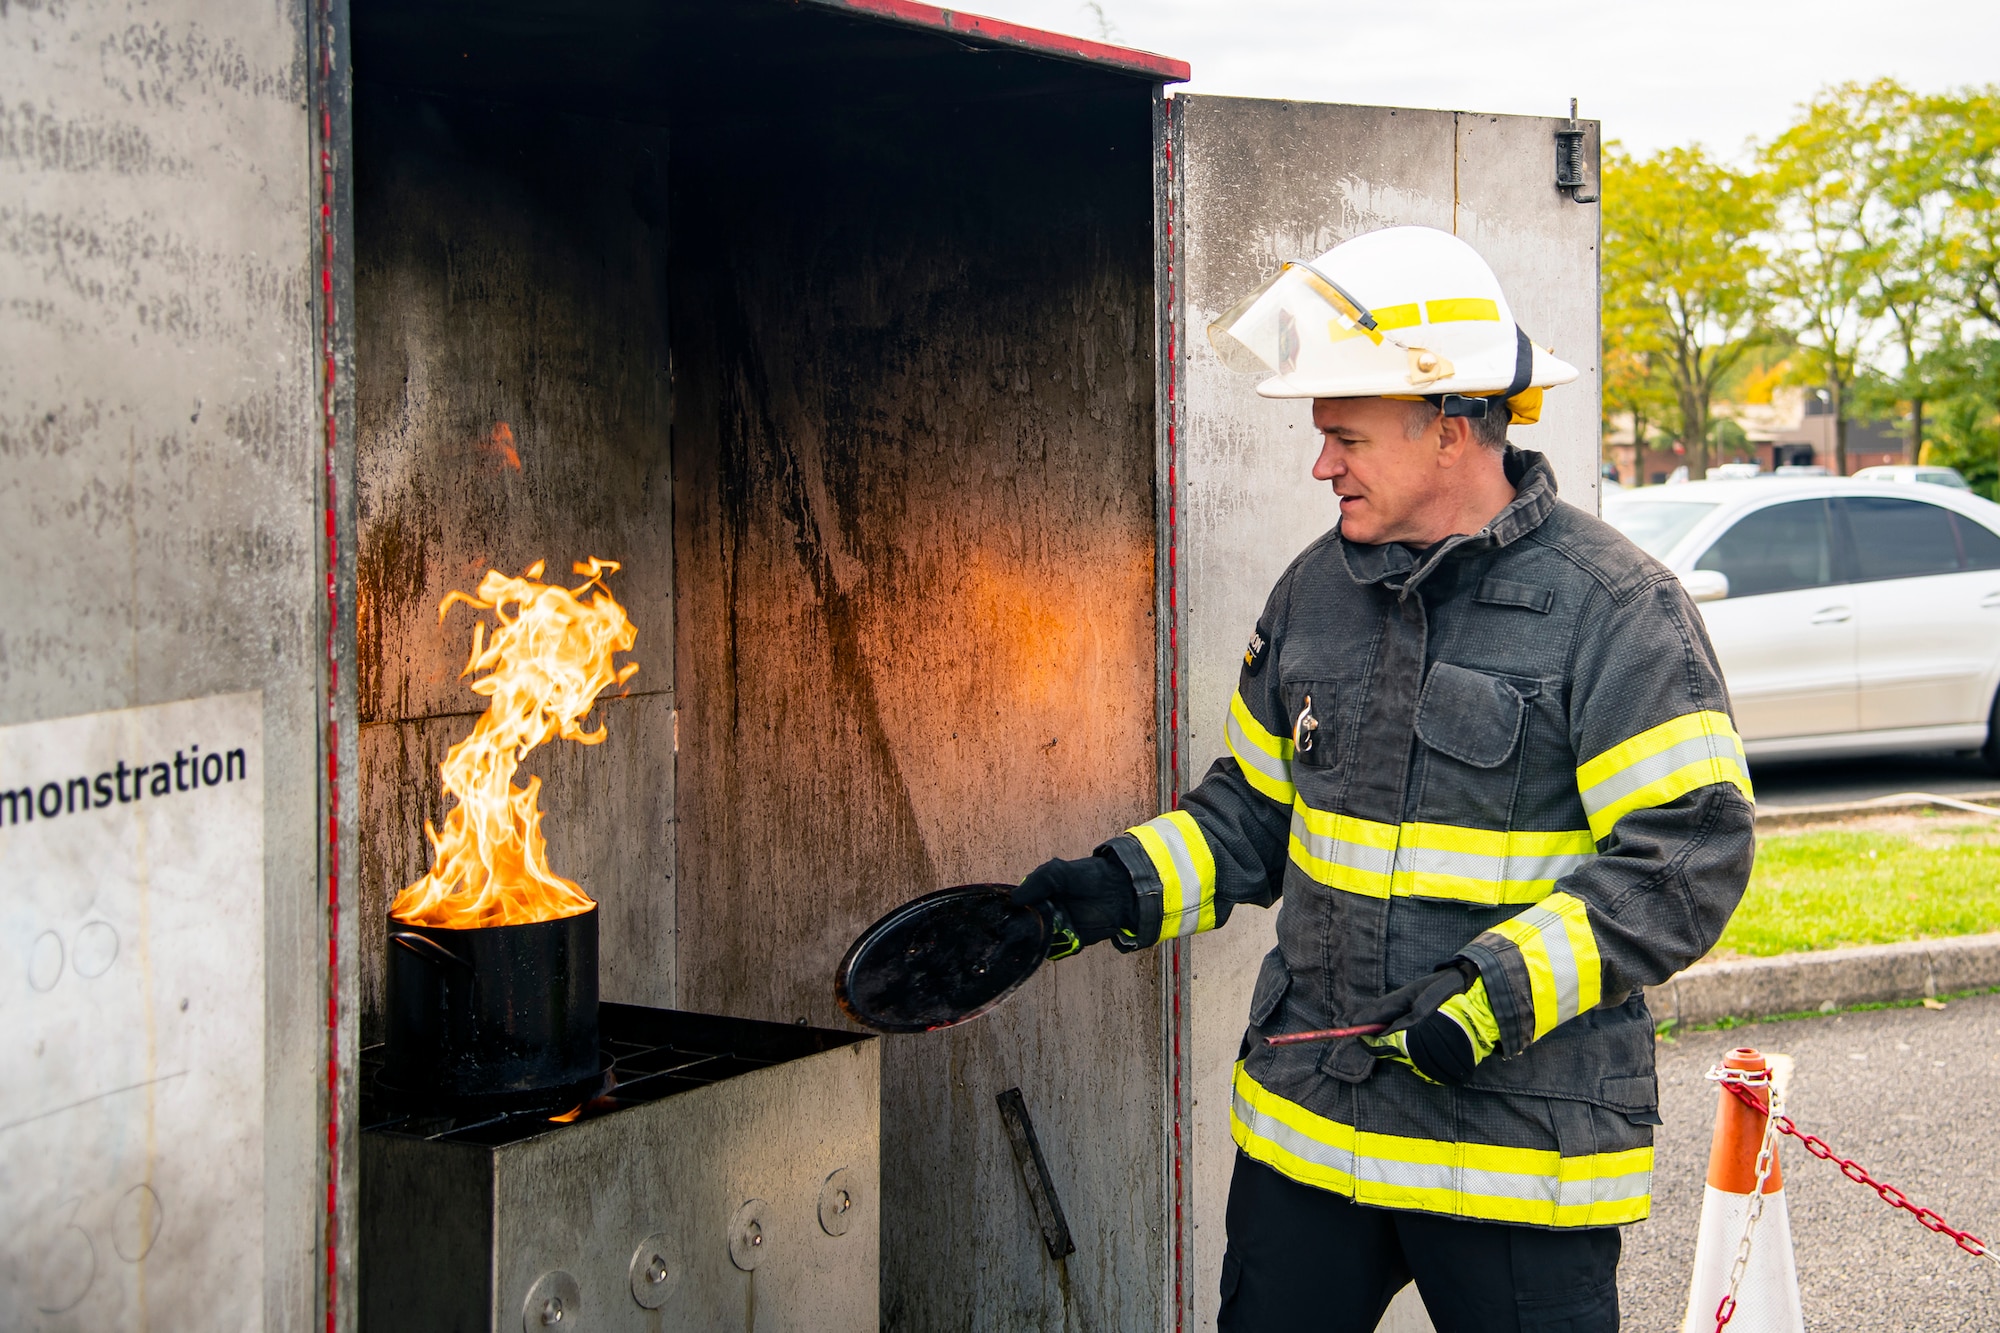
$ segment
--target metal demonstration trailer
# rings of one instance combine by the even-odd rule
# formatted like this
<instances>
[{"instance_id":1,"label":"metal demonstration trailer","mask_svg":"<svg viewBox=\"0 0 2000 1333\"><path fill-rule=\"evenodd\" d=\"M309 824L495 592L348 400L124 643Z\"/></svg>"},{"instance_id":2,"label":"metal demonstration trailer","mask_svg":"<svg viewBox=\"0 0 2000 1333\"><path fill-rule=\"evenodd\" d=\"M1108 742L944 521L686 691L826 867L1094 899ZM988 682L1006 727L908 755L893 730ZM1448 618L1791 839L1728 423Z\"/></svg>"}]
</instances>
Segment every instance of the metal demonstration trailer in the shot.
<instances>
[{"instance_id":1,"label":"metal demonstration trailer","mask_svg":"<svg viewBox=\"0 0 2000 1333\"><path fill-rule=\"evenodd\" d=\"M1303 405L1262 401L1214 359L1201 329L1279 263L1395 222L1455 230L1491 260L1528 331L1585 371L1518 440L1552 455L1567 499L1594 508L1598 450L1596 126L1581 123L1584 188L1558 188L1559 120L1167 94L1181 62L894 0L73 0L0 12L0 790L0 1324L49 1330L357 1327L379 1247L421 1255L495 1329L563 1307L582 1328L1180 1329L1212 1326L1229 1162L1227 1079L1270 920L1240 912L1227 931L1129 957L1092 949L962 1030L845 1044L831 977L849 939L893 904L947 884L1010 878L1152 815L1216 755L1240 646L1282 566L1332 522ZM605 1119L430 1156L363 1123L365 1053L381 1041L386 904L426 868L425 820L442 821L438 763L483 705L465 688L463 624L439 629L438 604L486 571L615 559L640 673L596 711L606 742L537 753L550 860L599 903L602 999L637 1033L619 1060L669 1060L690 1012L737 1020L693 1053L723 1071ZM360 1178L417 1159L456 1189L450 1246L416 1176Z\"/></svg>"}]
</instances>

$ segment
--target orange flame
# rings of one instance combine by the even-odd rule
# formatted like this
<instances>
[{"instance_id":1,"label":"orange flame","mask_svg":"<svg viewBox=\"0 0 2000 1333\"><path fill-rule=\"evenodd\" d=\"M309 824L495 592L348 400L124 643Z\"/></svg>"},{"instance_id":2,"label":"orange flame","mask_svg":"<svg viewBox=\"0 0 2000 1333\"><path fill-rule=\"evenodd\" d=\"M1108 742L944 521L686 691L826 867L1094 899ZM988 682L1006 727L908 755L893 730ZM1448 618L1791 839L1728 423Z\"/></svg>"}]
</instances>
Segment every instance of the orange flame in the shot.
<instances>
[{"instance_id":1,"label":"orange flame","mask_svg":"<svg viewBox=\"0 0 2000 1333\"><path fill-rule=\"evenodd\" d=\"M451 748L441 767L445 788L458 802L447 812L442 833L425 821L434 856L430 872L403 890L391 907L391 916L404 923L449 928L471 928L552 920L585 912L595 904L576 884L553 873L547 865L538 804L539 777L518 788L512 781L521 760L537 745L558 736L590 746L605 740L604 725L586 733L578 724L607 685L625 683L639 668L635 662L614 668L613 655L631 649L637 631L601 579L620 564L593 558L572 568L587 581L573 590L539 582L545 562L538 561L517 579L490 570L479 585L476 598L454 590L440 603L440 624L455 602L494 612L497 626L489 638L484 620L475 622L471 654L461 677L488 671L469 688L491 700L467 738Z\"/></svg>"}]
</instances>

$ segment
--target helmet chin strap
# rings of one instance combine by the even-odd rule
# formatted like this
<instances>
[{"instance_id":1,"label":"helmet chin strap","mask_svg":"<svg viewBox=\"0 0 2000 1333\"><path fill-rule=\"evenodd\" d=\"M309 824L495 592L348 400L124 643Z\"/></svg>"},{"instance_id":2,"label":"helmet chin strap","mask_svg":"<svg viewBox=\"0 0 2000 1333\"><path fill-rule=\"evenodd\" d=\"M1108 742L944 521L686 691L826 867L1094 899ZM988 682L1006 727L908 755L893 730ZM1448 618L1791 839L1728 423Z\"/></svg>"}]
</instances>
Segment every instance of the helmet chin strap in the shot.
<instances>
[{"instance_id":1,"label":"helmet chin strap","mask_svg":"<svg viewBox=\"0 0 2000 1333\"><path fill-rule=\"evenodd\" d=\"M1481 419L1487 416L1491 406L1496 401L1504 406L1511 399L1525 390L1532 379L1533 347L1526 333L1517 325L1517 357L1513 380L1505 390L1493 395L1465 395L1453 393L1426 395L1427 399L1447 417Z\"/></svg>"}]
</instances>

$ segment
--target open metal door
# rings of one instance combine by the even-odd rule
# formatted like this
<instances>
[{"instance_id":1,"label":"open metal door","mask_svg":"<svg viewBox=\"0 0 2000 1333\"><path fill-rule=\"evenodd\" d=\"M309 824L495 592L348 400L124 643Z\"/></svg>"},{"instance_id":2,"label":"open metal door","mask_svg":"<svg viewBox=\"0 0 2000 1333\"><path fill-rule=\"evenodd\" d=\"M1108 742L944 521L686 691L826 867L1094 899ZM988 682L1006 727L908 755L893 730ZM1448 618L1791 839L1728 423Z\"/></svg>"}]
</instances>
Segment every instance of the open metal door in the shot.
<instances>
[{"instance_id":1,"label":"open metal door","mask_svg":"<svg viewBox=\"0 0 2000 1333\"><path fill-rule=\"evenodd\" d=\"M1556 131L1568 123L1543 118L1177 95L1166 118L1172 191L1166 255L1177 354L1165 364L1171 377L1174 576L1177 781L1184 791L1225 748L1223 724L1240 654L1268 592L1291 559L1337 517L1326 488L1308 475L1318 445L1304 402L1260 400L1249 381L1223 368L1203 334L1207 323L1289 258L1313 256L1354 235L1391 225L1420 224L1450 230L1473 244L1494 267L1525 330L1585 372L1579 382L1550 392L1542 423L1513 431L1515 441L1552 458L1564 500L1596 512L1599 445L1598 209L1555 187ZM1181 1293L1187 1328L1214 1328L1224 1241L1224 1207L1233 1154L1228 1114L1230 1081L1259 960L1274 943L1274 914L1245 909L1224 930L1189 941L1178 974ZM1595 186L1599 128L1582 121L1585 177Z\"/></svg>"},{"instance_id":2,"label":"open metal door","mask_svg":"<svg viewBox=\"0 0 2000 1333\"><path fill-rule=\"evenodd\" d=\"M342 1329L351 1176L342 1152L354 1073L342 920L351 923L351 811L337 802L353 771L351 664L346 568L344 329L330 305L346 284L340 168L345 57L333 58L342 0L287 0L245 7L203 0L16 6L0 26L0 64L9 80L5 207L0 207L0 565L10 572L0 593L0 1326L11 1330Z\"/></svg>"}]
</instances>

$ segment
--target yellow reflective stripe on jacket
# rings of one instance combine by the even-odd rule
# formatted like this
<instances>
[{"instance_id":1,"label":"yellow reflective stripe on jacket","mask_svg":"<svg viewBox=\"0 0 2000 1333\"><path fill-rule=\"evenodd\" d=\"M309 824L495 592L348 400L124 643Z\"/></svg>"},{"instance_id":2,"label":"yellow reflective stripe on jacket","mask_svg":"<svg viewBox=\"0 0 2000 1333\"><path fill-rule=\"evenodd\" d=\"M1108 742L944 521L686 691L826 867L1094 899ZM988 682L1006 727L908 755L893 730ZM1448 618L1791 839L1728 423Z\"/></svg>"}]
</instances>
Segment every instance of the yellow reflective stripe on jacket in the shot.
<instances>
[{"instance_id":1,"label":"yellow reflective stripe on jacket","mask_svg":"<svg viewBox=\"0 0 2000 1333\"><path fill-rule=\"evenodd\" d=\"M1597 1006L1601 998L1602 964L1584 901L1559 891L1523 913L1492 928L1491 932L1515 944L1527 968L1533 1004L1533 1039L1538 1039L1559 1024Z\"/></svg>"},{"instance_id":2,"label":"yellow reflective stripe on jacket","mask_svg":"<svg viewBox=\"0 0 2000 1333\"><path fill-rule=\"evenodd\" d=\"M1367 1205L1421 1210L1453 1216L1540 1226L1605 1226L1639 1221L1649 1215L1652 1147L1566 1158L1556 1151L1442 1141L1368 1132L1316 1114L1262 1087L1237 1063L1231 1113L1232 1136L1245 1154L1304 1184L1340 1193Z\"/></svg>"},{"instance_id":3,"label":"yellow reflective stripe on jacket","mask_svg":"<svg viewBox=\"0 0 2000 1333\"><path fill-rule=\"evenodd\" d=\"M1537 903L1547 896L1558 880L1582 866L1596 854L1595 840L1588 830L1547 832L1487 830L1418 822L1393 825L1317 810L1300 799L1294 805L1290 844L1292 861L1311 878L1328 886L1376 898L1396 896L1427 897L1485 905Z\"/></svg>"},{"instance_id":4,"label":"yellow reflective stripe on jacket","mask_svg":"<svg viewBox=\"0 0 2000 1333\"><path fill-rule=\"evenodd\" d=\"M1185 811L1170 812L1129 830L1144 849L1161 881L1162 893L1161 939L1212 930L1216 924L1214 902L1216 871L1213 856L1194 818Z\"/></svg>"},{"instance_id":5,"label":"yellow reflective stripe on jacket","mask_svg":"<svg viewBox=\"0 0 2000 1333\"><path fill-rule=\"evenodd\" d=\"M1649 729L1590 759L1577 769L1577 784L1596 839L1604 839L1623 815L1633 810L1658 806L1704 786L1725 782L1752 796L1742 744L1728 716L1720 712L1704 711L1684 715Z\"/></svg>"},{"instance_id":6,"label":"yellow reflective stripe on jacket","mask_svg":"<svg viewBox=\"0 0 2000 1333\"><path fill-rule=\"evenodd\" d=\"M1227 742L1245 777L1254 790L1284 806L1292 806L1296 795L1291 773L1294 746L1291 739L1277 736L1265 729L1250 711L1239 691L1232 696L1226 723Z\"/></svg>"},{"instance_id":7,"label":"yellow reflective stripe on jacket","mask_svg":"<svg viewBox=\"0 0 2000 1333\"><path fill-rule=\"evenodd\" d=\"M1432 823L1404 823L1396 857L1393 895L1439 898L1489 905L1535 902L1548 894L1558 880L1584 865L1596 855L1595 841L1587 830L1549 832L1484 830Z\"/></svg>"},{"instance_id":8,"label":"yellow reflective stripe on jacket","mask_svg":"<svg viewBox=\"0 0 2000 1333\"><path fill-rule=\"evenodd\" d=\"M1290 859L1312 878L1328 886L1376 898L1390 897L1396 847L1400 831L1398 826L1313 809L1301 799L1294 803L1290 834Z\"/></svg>"}]
</instances>

